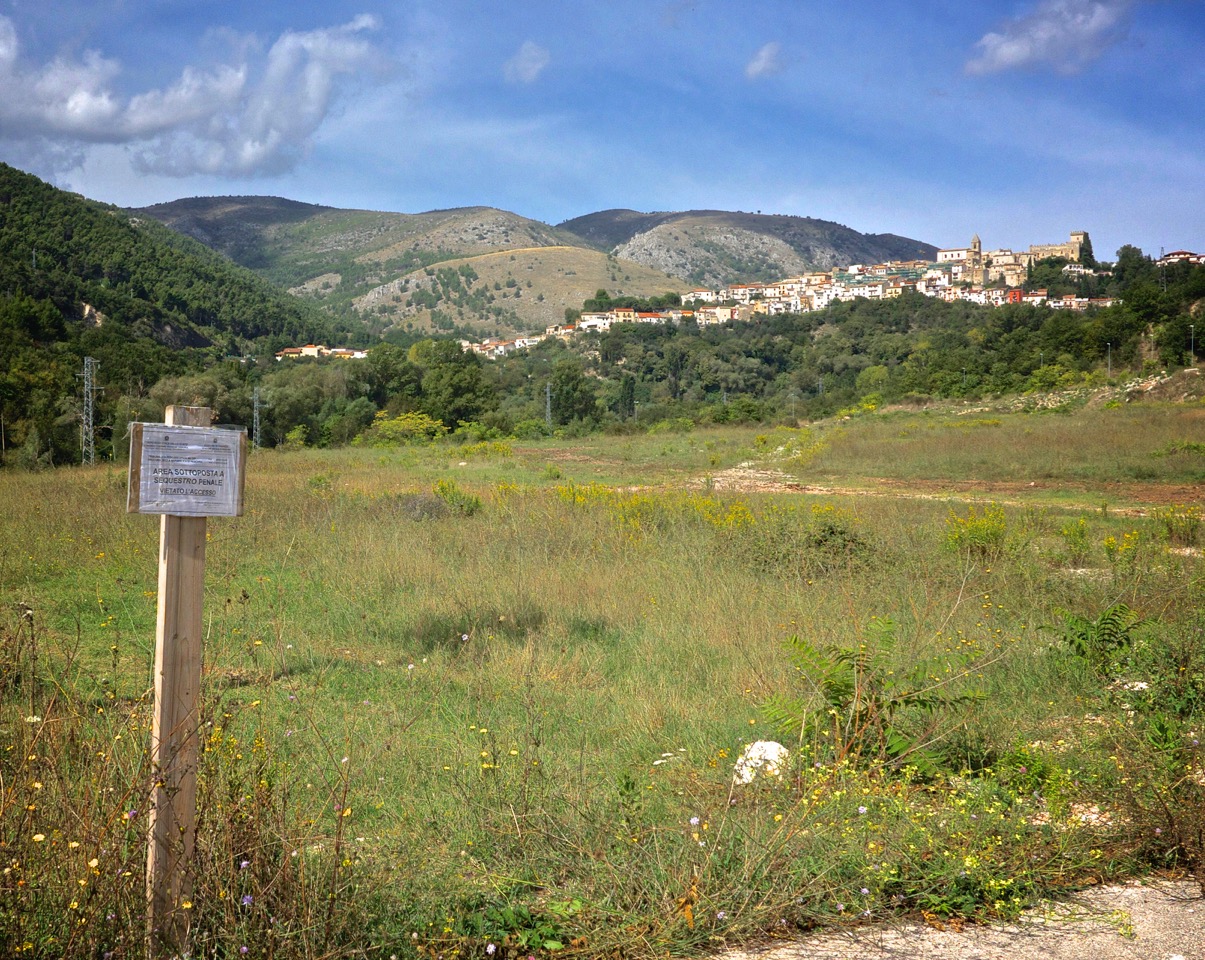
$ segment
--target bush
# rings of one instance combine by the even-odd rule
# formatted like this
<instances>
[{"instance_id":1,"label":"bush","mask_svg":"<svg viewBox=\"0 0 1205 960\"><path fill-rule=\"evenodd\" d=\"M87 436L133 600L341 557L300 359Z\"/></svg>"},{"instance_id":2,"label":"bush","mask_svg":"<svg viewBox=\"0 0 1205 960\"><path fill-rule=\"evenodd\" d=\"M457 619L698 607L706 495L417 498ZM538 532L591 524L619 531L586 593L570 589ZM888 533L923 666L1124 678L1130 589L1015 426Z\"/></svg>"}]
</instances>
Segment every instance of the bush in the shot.
<instances>
[{"instance_id":1,"label":"bush","mask_svg":"<svg viewBox=\"0 0 1205 960\"><path fill-rule=\"evenodd\" d=\"M385 447L429 443L447 434L447 428L442 422L420 412L408 412L389 419L387 412L382 411L377 414L372 425L354 441L356 445L363 445L373 447Z\"/></svg>"},{"instance_id":2,"label":"bush","mask_svg":"<svg viewBox=\"0 0 1205 960\"><path fill-rule=\"evenodd\" d=\"M1002 553L1006 543L1007 525L1003 509L1000 505L993 503L983 508L981 514L975 506L970 507L968 513L961 517L952 512L947 519L947 545L968 556L989 561L997 559Z\"/></svg>"},{"instance_id":3,"label":"bush","mask_svg":"<svg viewBox=\"0 0 1205 960\"><path fill-rule=\"evenodd\" d=\"M465 493L453 480L439 480L435 485L433 491L453 512L466 517L473 516L482 508L482 500L474 494Z\"/></svg>"}]
</instances>

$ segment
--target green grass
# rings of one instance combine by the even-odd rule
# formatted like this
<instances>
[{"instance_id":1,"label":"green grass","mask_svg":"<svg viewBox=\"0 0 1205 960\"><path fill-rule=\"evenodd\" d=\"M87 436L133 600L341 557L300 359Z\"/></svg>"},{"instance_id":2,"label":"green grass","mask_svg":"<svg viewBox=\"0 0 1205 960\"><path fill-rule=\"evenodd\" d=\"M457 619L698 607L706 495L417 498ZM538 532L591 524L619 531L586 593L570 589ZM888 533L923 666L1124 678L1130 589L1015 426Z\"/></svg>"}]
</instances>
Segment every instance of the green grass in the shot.
<instances>
[{"instance_id":1,"label":"green grass","mask_svg":"<svg viewBox=\"0 0 1205 960\"><path fill-rule=\"evenodd\" d=\"M782 466L791 433L730 429L496 446L258 453L250 459L245 517L208 522L201 815L190 943L196 954L468 956L667 954L807 927L924 911L975 917L1010 916L1036 897L1097 879L1200 862L1190 826L1205 814L1200 765L1202 559L1167 538L1195 527L1114 509L1065 510L1043 498L992 507L990 536L951 536L988 516L986 508L948 499L708 493L706 477L749 459ZM141 952L143 837L158 521L124 514L124 474L100 468L0 476L0 499L22 507L0 522L0 852L0 932L35 957ZM816 724L815 676L792 659L793 639L874 653L848 717L892 709L892 729L940 761L937 775L895 765L868 734L835 749ZM896 418L863 418L807 434L829 440L815 462L853 482L918 471L958 428L919 429L905 456ZM1188 430L1175 411L1152 410L1147 421L1127 410L1078 413L1065 421L1078 441L1062 469L1107 476L1110 443L1156 448ZM1153 621L1109 664L1085 661L1062 639L1063 610L1093 620L1119 601ZM795 755L787 778L734 789L731 767L746 742L781 737ZM890 700L893 683L920 663L947 705L930 710ZM1049 458L993 440L976 457ZM1166 485L1185 482L1170 457L1158 459ZM1043 431L1064 418L1030 417L1015 428ZM889 648L871 622L887 616L896 624ZM976 437L1015 429L1011 421L972 428ZM481 508L457 510L447 483ZM1080 815L1095 804L1109 819L1091 826Z\"/></svg>"},{"instance_id":2,"label":"green grass","mask_svg":"<svg viewBox=\"0 0 1205 960\"><path fill-rule=\"evenodd\" d=\"M830 445L808 465L808 475L863 478L874 477L908 480L1009 482L1018 484L1059 482L1098 487L1117 482L1200 484L1205 477L1205 466L1184 441L1198 435L1205 424L1205 410L1198 406L1138 406L1094 409L1059 413L977 412L958 417L950 414L894 413L859 419L835 426L829 433L836 433Z\"/></svg>"}]
</instances>

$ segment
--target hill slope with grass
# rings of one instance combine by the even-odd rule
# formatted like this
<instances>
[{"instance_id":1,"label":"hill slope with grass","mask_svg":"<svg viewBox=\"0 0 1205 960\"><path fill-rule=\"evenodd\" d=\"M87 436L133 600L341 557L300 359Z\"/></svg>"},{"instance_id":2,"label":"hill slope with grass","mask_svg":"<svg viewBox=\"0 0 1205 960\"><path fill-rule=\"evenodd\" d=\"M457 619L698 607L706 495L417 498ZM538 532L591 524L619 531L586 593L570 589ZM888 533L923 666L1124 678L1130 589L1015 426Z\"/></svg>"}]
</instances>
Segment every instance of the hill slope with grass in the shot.
<instances>
[{"instance_id":1,"label":"hill slope with grass","mask_svg":"<svg viewBox=\"0 0 1205 960\"><path fill-rule=\"evenodd\" d=\"M686 289L681 282L651 268L619 261L598 252L569 232L492 207L469 207L412 214L330 208L270 197L211 197L179 200L137 210L210 246L270 280L336 311L351 308L364 312L373 331L380 333L397 326L407 330L513 334L541 330L604 286L619 294L649 296ZM450 268L461 278L454 288L436 279ZM478 285L465 266L486 279ZM501 254L513 268L498 269Z\"/></svg>"},{"instance_id":2,"label":"hill slope with grass","mask_svg":"<svg viewBox=\"0 0 1205 960\"><path fill-rule=\"evenodd\" d=\"M717 287L732 282L765 281L851 263L873 263L889 260L934 259L936 246L891 234L863 234L843 225L815 218L706 210L647 214L623 209L598 212L564 222L559 226L607 252L663 271L698 286Z\"/></svg>"}]
</instances>

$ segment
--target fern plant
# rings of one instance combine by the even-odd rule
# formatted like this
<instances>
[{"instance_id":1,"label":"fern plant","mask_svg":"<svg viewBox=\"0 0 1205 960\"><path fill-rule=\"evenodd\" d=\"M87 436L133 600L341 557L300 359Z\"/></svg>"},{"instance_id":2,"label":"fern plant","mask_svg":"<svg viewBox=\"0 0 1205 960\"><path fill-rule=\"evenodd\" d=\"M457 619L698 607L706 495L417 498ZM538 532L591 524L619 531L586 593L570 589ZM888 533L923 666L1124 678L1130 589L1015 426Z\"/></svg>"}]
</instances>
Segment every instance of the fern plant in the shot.
<instances>
[{"instance_id":1,"label":"fern plant","mask_svg":"<svg viewBox=\"0 0 1205 960\"><path fill-rule=\"evenodd\" d=\"M1122 602L1108 607L1094 620L1063 610L1058 611L1063 620L1063 638L1075 655L1087 661L1097 673L1105 674L1111 672L1120 658L1133 647L1136 631L1150 622Z\"/></svg>"},{"instance_id":2,"label":"fern plant","mask_svg":"<svg viewBox=\"0 0 1205 960\"><path fill-rule=\"evenodd\" d=\"M978 692L950 692L951 683L968 675L965 658L954 670L945 661L923 660L901 673L894 668L891 655L896 643L896 626L889 618L872 619L866 641L851 649L815 644L797 636L788 637L792 661L805 688L801 695L772 697L762 708L763 715L785 735L815 744L818 750L855 762L913 766L923 776L934 776L947 765L939 747L944 736L954 724L949 713L982 697Z\"/></svg>"}]
</instances>

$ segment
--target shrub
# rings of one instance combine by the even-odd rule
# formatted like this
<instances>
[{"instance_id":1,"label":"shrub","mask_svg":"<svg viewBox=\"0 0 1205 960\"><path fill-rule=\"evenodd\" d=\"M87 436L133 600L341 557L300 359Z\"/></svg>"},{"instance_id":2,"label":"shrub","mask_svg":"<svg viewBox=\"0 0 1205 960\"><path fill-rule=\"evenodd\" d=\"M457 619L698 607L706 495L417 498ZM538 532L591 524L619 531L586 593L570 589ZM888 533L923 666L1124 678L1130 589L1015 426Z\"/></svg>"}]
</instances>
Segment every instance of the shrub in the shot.
<instances>
[{"instance_id":1,"label":"shrub","mask_svg":"<svg viewBox=\"0 0 1205 960\"><path fill-rule=\"evenodd\" d=\"M442 422L420 412L412 411L389 418L386 412L381 411L376 416L372 425L355 440L355 444L376 447L385 447L424 443L428 443L447 434L447 428Z\"/></svg>"},{"instance_id":2,"label":"shrub","mask_svg":"<svg viewBox=\"0 0 1205 960\"><path fill-rule=\"evenodd\" d=\"M1116 669L1119 659L1130 651L1134 643L1134 630L1149 623L1124 604L1115 604L1108 607L1094 620L1066 611L1060 611L1063 621L1063 638L1074 654L1088 662L1099 674L1106 675Z\"/></svg>"},{"instance_id":3,"label":"shrub","mask_svg":"<svg viewBox=\"0 0 1205 960\"><path fill-rule=\"evenodd\" d=\"M897 669L890 658L896 643L896 625L889 619L873 618L866 640L853 649L815 644L792 635L788 640L792 661L806 690L802 697L772 697L762 710L767 719L784 732L808 741L820 754L862 765L911 766L924 775L936 775L945 762L938 745L951 722L950 711L979 699L979 694L951 692L948 664L923 659L905 670ZM954 677L967 676L967 661L959 663Z\"/></svg>"},{"instance_id":4,"label":"shrub","mask_svg":"<svg viewBox=\"0 0 1205 960\"><path fill-rule=\"evenodd\" d=\"M438 480L432 491L454 512L467 517L475 514L482 508L482 501L478 496L465 492L452 480Z\"/></svg>"},{"instance_id":5,"label":"shrub","mask_svg":"<svg viewBox=\"0 0 1205 960\"><path fill-rule=\"evenodd\" d=\"M1069 522L1063 526L1060 532L1066 550L1069 563L1074 567L1081 567L1086 562L1090 552L1090 542L1087 521L1082 517L1077 520Z\"/></svg>"},{"instance_id":6,"label":"shrub","mask_svg":"<svg viewBox=\"0 0 1205 960\"><path fill-rule=\"evenodd\" d=\"M981 514L975 506L970 507L966 516L958 516L952 512L947 519L947 544L962 553L975 558L991 561L999 557L1004 550L1007 536L1007 524L1003 509L999 504L993 503L983 508Z\"/></svg>"},{"instance_id":7,"label":"shrub","mask_svg":"<svg viewBox=\"0 0 1205 960\"><path fill-rule=\"evenodd\" d=\"M1153 515L1166 540L1173 545L1194 546L1197 540L1201 521L1201 509L1195 505L1189 506L1175 504L1156 510Z\"/></svg>"}]
</instances>

